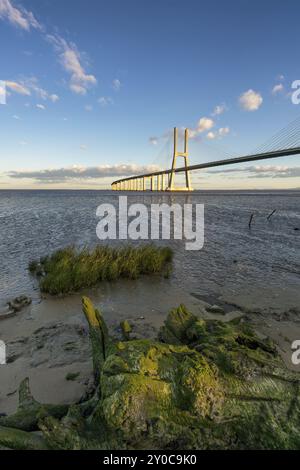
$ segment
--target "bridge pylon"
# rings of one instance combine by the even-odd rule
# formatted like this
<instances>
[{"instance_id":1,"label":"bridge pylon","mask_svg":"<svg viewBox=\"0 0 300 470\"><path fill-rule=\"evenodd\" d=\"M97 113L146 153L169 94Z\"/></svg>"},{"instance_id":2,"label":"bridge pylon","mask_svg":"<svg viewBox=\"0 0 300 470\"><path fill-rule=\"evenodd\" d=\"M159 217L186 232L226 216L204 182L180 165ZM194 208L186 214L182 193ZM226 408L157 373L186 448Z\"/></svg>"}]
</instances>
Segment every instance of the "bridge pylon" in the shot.
<instances>
[{"instance_id":1,"label":"bridge pylon","mask_svg":"<svg viewBox=\"0 0 300 470\"><path fill-rule=\"evenodd\" d=\"M182 152L178 151L177 142L178 144L178 131L176 127L174 129L174 148L172 165L171 172L169 178L169 182L168 186L166 190L169 191L191 191L193 190L191 186L188 165L189 167L188 146L188 129L185 129L184 142L184 151ZM174 184L176 161L178 157L184 158L185 175L186 187L175 187Z\"/></svg>"}]
</instances>

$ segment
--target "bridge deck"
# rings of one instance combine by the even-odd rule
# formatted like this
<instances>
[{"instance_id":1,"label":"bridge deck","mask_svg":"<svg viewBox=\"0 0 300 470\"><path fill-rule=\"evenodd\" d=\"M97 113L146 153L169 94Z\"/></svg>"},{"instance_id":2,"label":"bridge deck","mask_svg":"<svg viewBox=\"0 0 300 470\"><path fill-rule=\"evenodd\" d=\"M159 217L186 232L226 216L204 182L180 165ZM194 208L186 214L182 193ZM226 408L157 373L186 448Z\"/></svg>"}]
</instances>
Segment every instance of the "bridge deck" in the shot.
<instances>
[{"instance_id":1,"label":"bridge deck","mask_svg":"<svg viewBox=\"0 0 300 470\"><path fill-rule=\"evenodd\" d=\"M188 167L182 167L176 168L173 170L177 173L181 172L204 169L208 168L234 164L241 163L251 162L255 161L275 158L300 154L300 147L296 147L294 148L278 150L271 152L256 154L245 156L228 159L209 162L201 164L191 165ZM132 176L114 181L112 185L123 182L133 180L162 175L170 174L172 170L168 169L169 170L163 170L156 172L151 173Z\"/></svg>"}]
</instances>

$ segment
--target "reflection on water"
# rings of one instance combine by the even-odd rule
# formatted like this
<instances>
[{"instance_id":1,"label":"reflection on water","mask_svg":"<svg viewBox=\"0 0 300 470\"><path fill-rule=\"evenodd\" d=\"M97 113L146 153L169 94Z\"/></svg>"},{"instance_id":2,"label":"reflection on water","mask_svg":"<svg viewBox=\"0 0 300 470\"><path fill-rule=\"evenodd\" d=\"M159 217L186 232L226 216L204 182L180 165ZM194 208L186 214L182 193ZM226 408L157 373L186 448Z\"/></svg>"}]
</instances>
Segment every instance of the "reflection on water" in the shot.
<instances>
[{"instance_id":1,"label":"reflection on water","mask_svg":"<svg viewBox=\"0 0 300 470\"><path fill-rule=\"evenodd\" d=\"M168 242L175 251L175 267L173 275L173 284L195 294L215 297L224 292L230 292L232 296L241 292L249 285L254 289L263 285L278 291L290 289L292 293L300 288L300 232L294 229L300 227L300 191L280 192L246 192L196 191L190 194L164 194L134 193L128 194L128 203L145 203L148 207L152 203L205 203L205 244L201 251L185 251L185 241L175 240ZM97 216L96 209L103 201L118 205L118 194L110 191L0 191L0 297L1 303L19 294L24 293L38 297L35 283L27 271L28 262L32 259L42 256L68 244L74 244L79 246L100 243L96 235ZM251 213L255 214L251 230L247 227ZM275 208L276 212L268 222L267 217Z\"/></svg>"}]
</instances>

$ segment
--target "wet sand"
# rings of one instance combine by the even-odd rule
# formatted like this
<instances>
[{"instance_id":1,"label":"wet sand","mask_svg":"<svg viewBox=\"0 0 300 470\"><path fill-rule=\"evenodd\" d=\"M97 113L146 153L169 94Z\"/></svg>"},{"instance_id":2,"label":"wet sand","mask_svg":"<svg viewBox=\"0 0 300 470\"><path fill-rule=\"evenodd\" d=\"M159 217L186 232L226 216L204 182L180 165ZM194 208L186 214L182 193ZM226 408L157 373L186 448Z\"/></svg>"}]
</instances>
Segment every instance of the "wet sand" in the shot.
<instances>
[{"instance_id":1,"label":"wet sand","mask_svg":"<svg viewBox=\"0 0 300 470\"><path fill-rule=\"evenodd\" d=\"M79 400L92 385L92 359L87 325L81 310L81 295L88 295L101 311L108 325L116 336L120 335L119 322L127 318L133 326L133 336L140 338L155 337L169 310L183 303L194 313L200 317L218 319L226 322L237 317L242 317L244 321L252 323L261 336L269 336L275 341L282 356L289 368L300 371L300 367L291 365L291 344L293 340L300 339L300 312L281 294L277 310L269 307L267 290L253 293L246 292L233 302L229 295L218 299L204 299L179 289L172 285L172 280L156 278L145 278L135 281L118 281L111 284L105 283L94 289L65 297L57 298L48 297L26 308L12 317L0 320L0 337L7 345L8 364L0 367L0 413L12 413L16 408L18 400L17 390L20 382L28 376L35 399L45 403L73 403ZM213 303L222 306L226 314L208 313L204 308ZM74 380L66 380L69 373L78 374Z\"/></svg>"}]
</instances>

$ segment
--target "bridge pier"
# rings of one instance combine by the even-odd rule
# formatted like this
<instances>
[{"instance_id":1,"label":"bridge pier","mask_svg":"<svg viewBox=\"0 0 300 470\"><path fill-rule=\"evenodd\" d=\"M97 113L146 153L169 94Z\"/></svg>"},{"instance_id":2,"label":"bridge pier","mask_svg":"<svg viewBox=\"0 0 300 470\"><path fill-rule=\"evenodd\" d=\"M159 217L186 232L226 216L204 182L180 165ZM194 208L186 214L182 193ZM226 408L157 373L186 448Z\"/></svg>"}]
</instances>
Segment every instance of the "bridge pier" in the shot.
<instances>
[{"instance_id":1,"label":"bridge pier","mask_svg":"<svg viewBox=\"0 0 300 470\"><path fill-rule=\"evenodd\" d=\"M127 179L114 182L111 186L112 190L123 191L147 191L147 182L150 178L150 191L192 191L189 175L188 160L188 129L185 130L184 152L177 151L177 142L178 138L177 129L175 126L174 131L174 150L171 170L168 170L147 175L138 176ZM176 161L178 157L183 157L185 162L185 167L179 171L184 170L185 174L186 187L182 188L175 188L174 181L175 173L179 170L176 170ZM165 176L167 176L167 184L165 184Z\"/></svg>"},{"instance_id":2,"label":"bridge pier","mask_svg":"<svg viewBox=\"0 0 300 470\"><path fill-rule=\"evenodd\" d=\"M184 151L180 153L177 149L178 134L176 126L174 129L174 149L172 165L167 191L193 191L190 182L189 172L188 165L189 167L188 150L188 129L185 129L184 146ZM186 187L182 188L175 188L174 185L175 170L176 166L176 161L178 157L183 157L184 159L185 175Z\"/></svg>"}]
</instances>

